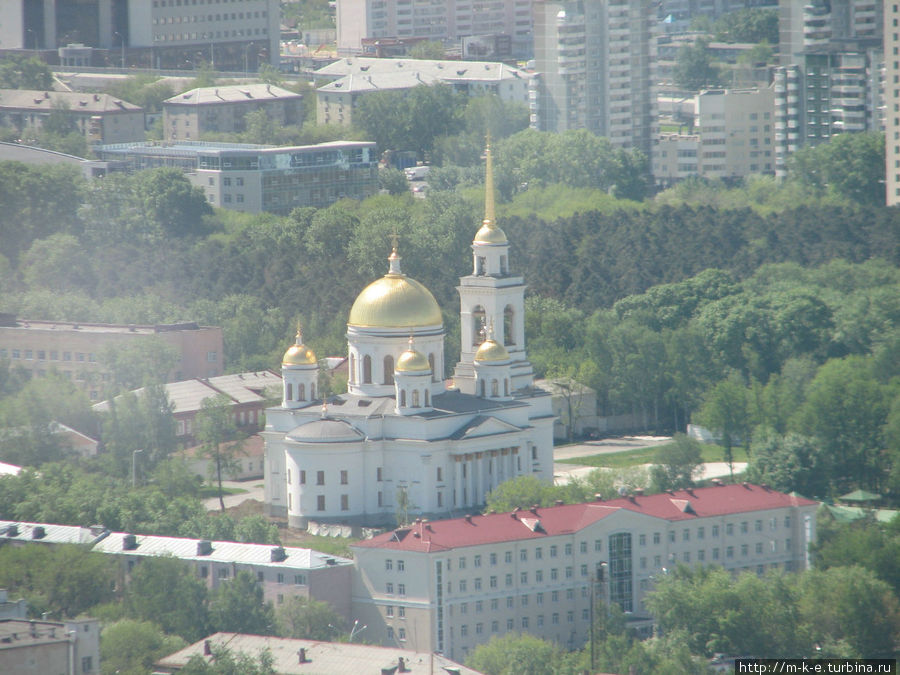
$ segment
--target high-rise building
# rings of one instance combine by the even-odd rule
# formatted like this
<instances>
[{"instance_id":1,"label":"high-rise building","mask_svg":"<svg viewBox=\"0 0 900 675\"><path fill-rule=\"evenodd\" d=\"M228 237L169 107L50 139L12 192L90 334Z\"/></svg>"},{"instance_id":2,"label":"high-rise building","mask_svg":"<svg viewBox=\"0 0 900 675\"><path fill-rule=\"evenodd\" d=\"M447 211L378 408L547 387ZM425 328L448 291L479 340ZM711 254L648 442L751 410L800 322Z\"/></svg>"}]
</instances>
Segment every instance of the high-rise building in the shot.
<instances>
[{"instance_id":1,"label":"high-rise building","mask_svg":"<svg viewBox=\"0 0 900 675\"><path fill-rule=\"evenodd\" d=\"M174 69L191 69L207 62L218 70L256 71L261 63L278 64L280 8L278 0L243 0L239 3L227 0L102 0L4 0L2 4L3 20L0 24L0 46L8 49L55 50L74 43L105 51L107 65L158 67Z\"/></svg>"},{"instance_id":2,"label":"high-rise building","mask_svg":"<svg viewBox=\"0 0 900 675\"><path fill-rule=\"evenodd\" d=\"M655 35L656 15L654 4L648 1L606 0L587 2L580 0L534 0L534 33L536 82L532 103L532 126L542 130L558 132L583 128L610 139L615 146L638 148L649 156L657 132L656 99L653 93L656 48Z\"/></svg>"},{"instance_id":3,"label":"high-rise building","mask_svg":"<svg viewBox=\"0 0 900 675\"><path fill-rule=\"evenodd\" d=\"M398 38L403 40L420 39L444 42L458 42L464 38L479 35L504 35L510 38L512 54L520 56L530 55L532 26L531 9L532 0L483 0L474 3L463 0L338 0L336 7L337 47L340 54L349 55L361 53L364 40Z\"/></svg>"},{"instance_id":4,"label":"high-rise building","mask_svg":"<svg viewBox=\"0 0 900 675\"><path fill-rule=\"evenodd\" d=\"M884 52L885 56L884 83L885 125L886 183L886 203L890 206L900 204L900 54L900 5L894 2L886 2L884 6Z\"/></svg>"}]
</instances>

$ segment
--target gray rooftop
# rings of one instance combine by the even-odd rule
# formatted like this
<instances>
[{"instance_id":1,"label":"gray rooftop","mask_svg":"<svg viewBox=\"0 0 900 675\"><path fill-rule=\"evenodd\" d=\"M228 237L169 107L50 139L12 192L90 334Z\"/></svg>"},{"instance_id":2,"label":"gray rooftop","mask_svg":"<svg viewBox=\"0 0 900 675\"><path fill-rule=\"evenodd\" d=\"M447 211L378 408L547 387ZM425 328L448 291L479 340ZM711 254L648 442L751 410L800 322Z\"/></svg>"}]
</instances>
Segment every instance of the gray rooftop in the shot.
<instances>
[{"instance_id":1,"label":"gray rooftop","mask_svg":"<svg viewBox=\"0 0 900 675\"><path fill-rule=\"evenodd\" d=\"M264 84L243 84L239 85L196 88L170 98L165 101L164 105L211 105L227 103L240 103L256 101L289 100L303 99L301 95L274 85Z\"/></svg>"},{"instance_id":2,"label":"gray rooftop","mask_svg":"<svg viewBox=\"0 0 900 675\"><path fill-rule=\"evenodd\" d=\"M95 114L102 113L106 114L127 112L132 113L141 112L142 108L138 106L116 98L108 94L33 90L0 89L0 108L10 108L34 111L44 110L48 112L56 108L67 108L72 113Z\"/></svg>"}]
</instances>

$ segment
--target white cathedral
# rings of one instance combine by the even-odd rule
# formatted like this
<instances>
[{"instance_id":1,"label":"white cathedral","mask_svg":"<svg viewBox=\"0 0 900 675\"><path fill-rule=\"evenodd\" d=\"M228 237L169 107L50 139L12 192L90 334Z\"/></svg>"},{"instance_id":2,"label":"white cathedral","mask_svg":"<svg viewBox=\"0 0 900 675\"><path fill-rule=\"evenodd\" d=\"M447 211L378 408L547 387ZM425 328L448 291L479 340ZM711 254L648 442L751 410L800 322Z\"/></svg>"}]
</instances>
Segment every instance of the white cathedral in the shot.
<instances>
[{"instance_id":1,"label":"white cathedral","mask_svg":"<svg viewBox=\"0 0 900 675\"><path fill-rule=\"evenodd\" d=\"M268 514L287 518L290 527L306 528L310 521L374 525L391 523L401 507L409 514L440 518L474 511L484 504L487 493L502 482L520 475L533 475L546 482L552 478L554 420L549 393L533 387L533 373L525 350L523 277L510 274L509 241L495 222L491 150L487 148L485 218L472 243L473 271L460 279L461 356L450 385L444 380L444 331L441 311L431 291L403 273L395 239L387 274L366 287L353 303L348 320L349 393L317 399L318 363L314 352L304 345L300 331L282 359L283 403L266 411L265 448L265 501Z\"/></svg>"}]
</instances>

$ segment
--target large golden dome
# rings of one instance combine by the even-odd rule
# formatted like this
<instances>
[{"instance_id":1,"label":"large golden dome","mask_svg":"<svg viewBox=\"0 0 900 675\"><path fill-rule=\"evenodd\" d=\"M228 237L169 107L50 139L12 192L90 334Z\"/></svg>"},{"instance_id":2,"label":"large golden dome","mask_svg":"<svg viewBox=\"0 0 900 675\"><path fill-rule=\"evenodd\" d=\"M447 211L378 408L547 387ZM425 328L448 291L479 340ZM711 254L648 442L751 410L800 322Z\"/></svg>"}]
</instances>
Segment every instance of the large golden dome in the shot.
<instances>
[{"instance_id":1,"label":"large golden dome","mask_svg":"<svg viewBox=\"0 0 900 675\"><path fill-rule=\"evenodd\" d=\"M492 223L486 221L476 234L474 243L487 244L504 244L508 242L507 238L503 230Z\"/></svg>"},{"instance_id":2,"label":"large golden dome","mask_svg":"<svg viewBox=\"0 0 900 675\"><path fill-rule=\"evenodd\" d=\"M434 297L428 289L417 281L402 274L389 273L366 287L359 295L351 308L348 323L352 325L367 327L406 327L438 325L442 323L441 311Z\"/></svg>"}]
</instances>

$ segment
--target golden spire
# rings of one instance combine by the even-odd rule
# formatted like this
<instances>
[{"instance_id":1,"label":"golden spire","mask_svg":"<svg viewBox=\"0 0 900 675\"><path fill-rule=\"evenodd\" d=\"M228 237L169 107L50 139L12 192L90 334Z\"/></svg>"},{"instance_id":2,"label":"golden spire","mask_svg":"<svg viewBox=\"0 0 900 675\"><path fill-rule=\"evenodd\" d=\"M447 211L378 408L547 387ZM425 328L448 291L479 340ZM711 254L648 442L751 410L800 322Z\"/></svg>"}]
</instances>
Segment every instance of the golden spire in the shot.
<instances>
[{"instance_id":1,"label":"golden spire","mask_svg":"<svg viewBox=\"0 0 900 675\"><path fill-rule=\"evenodd\" d=\"M302 345L302 332L301 323L299 318L296 323L296 328L295 343L298 345Z\"/></svg>"},{"instance_id":2,"label":"golden spire","mask_svg":"<svg viewBox=\"0 0 900 675\"><path fill-rule=\"evenodd\" d=\"M485 192L485 212L483 224L491 229L495 223L495 202L491 146L490 141L490 132L488 132L486 138L486 145Z\"/></svg>"},{"instance_id":3,"label":"golden spire","mask_svg":"<svg viewBox=\"0 0 900 675\"><path fill-rule=\"evenodd\" d=\"M391 235L392 247L392 251L389 257L389 275L402 275L400 268L400 262L401 258L398 253L399 236L397 233L395 228Z\"/></svg>"}]
</instances>

